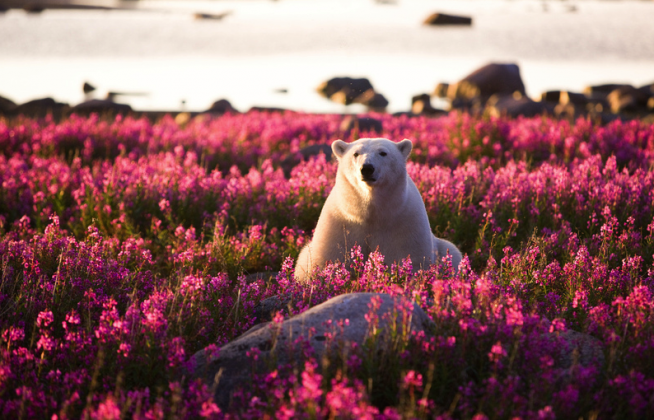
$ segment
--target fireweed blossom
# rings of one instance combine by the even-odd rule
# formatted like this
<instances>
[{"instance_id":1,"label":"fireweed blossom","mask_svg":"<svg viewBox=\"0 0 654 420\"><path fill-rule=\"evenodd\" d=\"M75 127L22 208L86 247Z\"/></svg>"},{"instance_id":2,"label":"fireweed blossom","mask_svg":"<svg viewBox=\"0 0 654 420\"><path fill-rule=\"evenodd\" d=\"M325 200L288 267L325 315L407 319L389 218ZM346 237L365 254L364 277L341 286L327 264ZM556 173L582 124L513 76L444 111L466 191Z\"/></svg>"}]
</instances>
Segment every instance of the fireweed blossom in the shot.
<instances>
[{"instance_id":1,"label":"fireweed blossom","mask_svg":"<svg viewBox=\"0 0 654 420\"><path fill-rule=\"evenodd\" d=\"M0 417L7 418L366 418L572 418L587 417L646 418L654 416L654 174L654 125L640 121L616 121L601 127L584 118L573 122L546 118L483 118L455 113L437 119L370 114L382 122L382 133L341 133L342 116L257 112L193 120L183 127L167 117L154 124L145 119L72 116L62 121L21 119L0 121ZM406 168L422 194L434 232L456 243L466 255L455 275L447 259L426 271L414 272L409 260L386 267L380 254L363 255L362 244L352 244L349 260L325 266L308 284L295 284L292 261L310 238L321 208L334 182L336 163L321 155L287 169L283 159L305 147L357 135L413 140L415 149ZM234 391L230 407L218 407L210 385L189 378L190 355L203 349L207 355L219 355L220 347L258 323L255 306L267 297L289 296L289 305L273 319L272 329L285 319L342 293L379 292L402 296L422 307L435 324L426 331L388 340L381 329L385 323L407 324L412 308L399 303L392 314L378 314L376 299L364 315L369 324L364 346L345 346L338 341L348 323L334 323L328 344L334 346L329 358L317 359L306 336L293 343L302 355L295 362L251 372L253 387ZM585 334L600 343L603 358L570 357L570 365L560 365L569 329ZM247 276L256 272L278 272L270 278ZM262 360L263 352L249 348L250 358Z\"/></svg>"}]
</instances>

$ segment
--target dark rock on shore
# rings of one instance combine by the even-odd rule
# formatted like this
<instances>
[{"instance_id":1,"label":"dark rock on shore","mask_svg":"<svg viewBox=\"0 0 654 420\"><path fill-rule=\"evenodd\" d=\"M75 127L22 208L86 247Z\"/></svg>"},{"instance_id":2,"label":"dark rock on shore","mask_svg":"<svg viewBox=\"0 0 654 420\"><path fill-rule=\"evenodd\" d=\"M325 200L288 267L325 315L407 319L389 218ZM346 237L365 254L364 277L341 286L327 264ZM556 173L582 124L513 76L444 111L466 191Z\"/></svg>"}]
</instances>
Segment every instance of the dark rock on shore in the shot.
<instances>
[{"instance_id":1,"label":"dark rock on shore","mask_svg":"<svg viewBox=\"0 0 654 420\"><path fill-rule=\"evenodd\" d=\"M229 11L225 12L216 14L210 13L206 13L198 12L193 15L194 19L199 20L221 20L227 16L231 14L231 13L232 12Z\"/></svg>"},{"instance_id":2,"label":"dark rock on shore","mask_svg":"<svg viewBox=\"0 0 654 420\"><path fill-rule=\"evenodd\" d=\"M389 104L389 101L381 94L377 92L369 93L371 92L367 92L355 99L355 103L358 103L368 107L372 111L383 112Z\"/></svg>"},{"instance_id":3,"label":"dark rock on shore","mask_svg":"<svg viewBox=\"0 0 654 420\"><path fill-rule=\"evenodd\" d=\"M227 99L221 99L216 101L204 112L209 114L216 115L221 115L227 113L238 113L238 112Z\"/></svg>"},{"instance_id":4,"label":"dark rock on shore","mask_svg":"<svg viewBox=\"0 0 654 420\"><path fill-rule=\"evenodd\" d=\"M370 132L380 134L383 130L383 124L381 120L370 117L359 117L355 115L347 115L341 123L340 128L341 133L345 136L349 136L352 131L356 131L360 134L362 132Z\"/></svg>"},{"instance_id":5,"label":"dark rock on shore","mask_svg":"<svg viewBox=\"0 0 654 420\"><path fill-rule=\"evenodd\" d=\"M650 97L654 97L654 83L650 84L649 84L639 87L641 88L637 88L640 90Z\"/></svg>"},{"instance_id":6,"label":"dark rock on shore","mask_svg":"<svg viewBox=\"0 0 654 420\"><path fill-rule=\"evenodd\" d=\"M573 104L575 103L557 103L554 109L554 115L558 118L562 118L571 120L575 120L580 117L585 116L588 114L586 107Z\"/></svg>"},{"instance_id":7,"label":"dark rock on shore","mask_svg":"<svg viewBox=\"0 0 654 420\"><path fill-rule=\"evenodd\" d=\"M472 100L476 98L484 102L494 94L512 94L517 91L524 96L526 94L525 87L520 75L519 67L515 64L510 64L490 63L476 70L464 78L454 85L450 85L448 91L448 98L452 100L457 99L468 100Z\"/></svg>"},{"instance_id":8,"label":"dark rock on shore","mask_svg":"<svg viewBox=\"0 0 654 420\"><path fill-rule=\"evenodd\" d=\"M18 105L11 100L5 97L1 96L0 97L0 114L7 115L12 114L15 110L17 106Z\"/></svg>"},{"instance_id":9,"label":"dark rock on shore","mask_svg":"<svg viewBox=\"0 0 654 420\"><path fill-rule=\"evenodd\" d=\"M65 103L60 103L51 98L44 98L32 100L17 106L14 110L14 115L21 115L33 118L44 118L49 115L56 119L59 119L66 115L70 107Z\"/></svg>"},{"instance_id":10,"label":"dark rock on shore","mask_svg":"<svg viewBox=\"0 0 654 420\"><path fill-rule=\"evenodd\" d=\"M106 100L93 99L88 101L83 102L71 108L70 113L80 115L87 116L93 113L105 116L109 115L111 116L128 114L132 112L131 106Z\"/></svg>"},{"instance_id":11,"label":"dark rock on shore","mask_svg":"<svg viewBox=\"0 0 654 420\"><path fill-rule=\"evenodd\" d=\"M412 104L411 113L418 115L422 115L433 116L444 115L448 113L441 109L433 108L431 104L431 96L425 93L418 95L412 97Z\"/></svg>"},{"instance_id":12,"label":"dark rock on shore","mask_svg":"<svg viewBox=\"0 0 654 420\"><path fill-rule=\"evenodd\" d=\"M252 112L273 113L284 113L290 111L284 108L273 107L257 106L253 106L248 110L248 112Z\"/></svg>"},{"instance_id":13,"label":"dark rock on shore","mask_svg":"<svg viewBox=\"0 0 654 420\"><path fill-rule=\"evenodd\" d=\"M617 113L637 113L646 110L651 96L644 90L628 85L613 90L606 98L610 106L612 112Z\"/></svg>"},{"instance_id":14,"label":"dark rock on shore","mask_svg":"<svg viewBox=\"0 0 654 420\"><path fill-rule=\"evenodd\" d=\"M450 110L456 110L464 112L468 112L476 115L482 112L485 107L487 98L483 99L479 97L475 98L469 99L455 98L450 101Z\"/></svg>"},{"instance_id":15,"label":"dark rock on shore","mask_svg":"<svg viewBox=\"0 0 654 420\"><path fill-rule=\"evenodd\" d=\"M606 99L609 94L613 91L620 88L630 86L626 84L619 84L611 83L613 84L608 84L594 85L588 86L583 89L583 93L589 97L595 99Z\"/></svg>"},{"instance_id":16,"label":"dark rock on shore","mask_svg":"<svg viewBox=\"0 0 654 420\"><path fill-rule=\"evenodd\" d=\"M438 83L434 91L434 95L439 98L447 98L448 96L448 92L450 85L449 83Z\"/></svg>"},{"instance_id":17,"label":"dark rock on shore","mask_svg":"<svg viewBox=\"0 0 654 420\"><path fill-rule=\"evenodd\" d=\"M335 102L345 105L356 103L364 105L374 110L384 110L388 105L388 100L381 94L375 91L370 81L366 78L335 77L320 84L317 88L318 93L327 98Z\"/></svg>"},{"instance_id":18,"label":"dark rock on shore","mask_svg":"<svg viewBox=\"0 0 654 420\"><path fill-rule=\"evenodd\" d=\"M559 102L562 104L572 104L582 106L586 106L589 102L589 98L585 95L583 93L579 93L567 91L561 91Z\"/></svg>"},{"instance_id":19,"label":"dark rock on shore","mask_svg":"<svg viewBox=\"0 0 654 420\"><path fill-rule=\"evenodd\" d=\"M433 13L424 20L423 25L433 25L437 26L444 25L472 25L472 19L471 17L452 15L441 13Z\"/></svg>"},{"instance_id":20,"label":"dark rock on shore","mask_svg":"<svg viewBox=\"0 0 654 420\"><path fill-rule=\"evenodd\" d=\"M317 89L320 94L331 99L334 94L341 92L343 99L341 103L348 104L353 103L354 100L365 92L370 90L375 91L370 81L366 78L335 77L320 84Z\"/></svg>"},{"instance_id":21,"label":"dark rock on shore","mask_svg":"<svg viewBox=\"0 0 654 420\"><path fill-rule=\"evenodd\" d=\"M527 117L531 117L544 114L554 114L554 104L547 102L537 102L525 96L517 94L512 95L494 95L487 101L487 108L492 116L497 116L506 115L512 117L522 116Z\"/></svg>"},{"instance_id":22,"label":"dark rock on shore","mask_svg":"<svg viewBox=\"0 0 654 420\"><path fill-rule=\"evenodd\" d=\"M547 91L542 93L540 97L540 102L545 102L558 103L560 100L561 95L561 91L557 90L553 90L551 91Z\"/></svg>"},{"instance_id":23,"label":"dark rock on shore","mask_svg":"<svg viewBox=\"0 0 654 420\"><path fill-rule=\"evenodd\" d=\"M92 92L96 90L96 87L87 82L84 82L82 87L83 93L87 94Z\"/></svg>"},{"instance_id":24,"label":"dark rock on shore","mask_svg":"<svg viewBox=\"0 0 654 420\"><path fill-rule=\"evenodd\" d=\"M353 293L336 297L284 321L280 324L266 323L257 325L241 336L222 347L217 355L209 351L202 350L196 353L191 359L193 367L192 376L202 378L211 387L215 386L215 401L223 410L229 406L232 392L241 387L251 387L252 371L263 371L272 362L278 365L294 361L299 362L302 358L302 350L292 343L299 337L304 337L313 350L318 361L340 342L344 347L356 343L361 347L368 335L369 325L364 316L371 311L369 307L372 298L378 298L380 302L379 308L375 311L379 318L378 330L380 335L376 344L381 349L388 338L393 324L397 325L397 329L401 334L407 326L410 331L432 333L435 327L425 312L415 304L407 301L402 297L393 297L387 294L369 293ZM408 325L402 325L402 316L397 304L408 307L410 314ZM260 353L258 359L254 360L246 354L253 348ZM347 319L349 323L341 329L337 325L338 321L343 322ZM327 333L335 335L333 344L329 341Z\"/></svg>"}]
</instances>

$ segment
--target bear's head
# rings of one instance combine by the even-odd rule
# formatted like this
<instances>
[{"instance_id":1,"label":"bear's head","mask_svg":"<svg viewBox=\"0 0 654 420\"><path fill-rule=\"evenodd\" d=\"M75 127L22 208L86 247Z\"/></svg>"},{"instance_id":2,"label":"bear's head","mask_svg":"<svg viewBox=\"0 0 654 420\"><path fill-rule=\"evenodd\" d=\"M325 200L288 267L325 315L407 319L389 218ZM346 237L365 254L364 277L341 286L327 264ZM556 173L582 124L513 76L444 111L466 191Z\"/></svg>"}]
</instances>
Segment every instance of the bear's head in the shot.
<instances>
[{"instance_id":1,"label":"bear's head","mask_svg":"<svg viewBox=\"0 0 654 420\"><path fill-rule=\"evenodd\" d=\"M371 139L363 138L348 144L341 140L337 140L332 143L332 151L338 160L339 172L344 175L348 182L354 186L366 190L371 190L389 184L396 184L406 179L406 162L412 150L412 143L408 138L396 144L388 139L378 138Z\"/></svg>"}]
</instances>

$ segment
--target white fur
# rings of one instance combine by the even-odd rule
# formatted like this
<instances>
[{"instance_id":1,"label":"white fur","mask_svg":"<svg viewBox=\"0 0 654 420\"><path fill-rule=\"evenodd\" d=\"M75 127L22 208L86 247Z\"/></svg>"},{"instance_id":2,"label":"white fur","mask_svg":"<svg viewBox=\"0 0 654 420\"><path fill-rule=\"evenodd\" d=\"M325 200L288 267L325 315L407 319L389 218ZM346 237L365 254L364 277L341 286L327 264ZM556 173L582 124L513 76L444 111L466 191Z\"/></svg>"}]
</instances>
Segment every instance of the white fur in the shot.
<instances>
[{"instance_id":1,"label":"white fur","mask_svg":"<svg viewBox=\"0 0 654 420\"><path fill-rule=\"evenodd\" d=\"M411 140L404 140L398 143L381 139L361 139L349 144L339 140L332 142L332 150L338 161L338 169L335 186L328 197L322 210L311 242L302 249L298 258L295 273L297 280L305 280L315 267L324 267L326 262L345 261L350 250L355 244L360 245L365 256L378 249L385 258L385 264L389 265L410 256L414 269L427 268L449 252L452 256L453 267L457 268L462 257L460 251L452 243L435 237L431 232L425 206L417 187L407 174L406 163L412 149ZM374 171L367 181L362 171L364 164L373 165Z\"/></svg>"}]
</instances>

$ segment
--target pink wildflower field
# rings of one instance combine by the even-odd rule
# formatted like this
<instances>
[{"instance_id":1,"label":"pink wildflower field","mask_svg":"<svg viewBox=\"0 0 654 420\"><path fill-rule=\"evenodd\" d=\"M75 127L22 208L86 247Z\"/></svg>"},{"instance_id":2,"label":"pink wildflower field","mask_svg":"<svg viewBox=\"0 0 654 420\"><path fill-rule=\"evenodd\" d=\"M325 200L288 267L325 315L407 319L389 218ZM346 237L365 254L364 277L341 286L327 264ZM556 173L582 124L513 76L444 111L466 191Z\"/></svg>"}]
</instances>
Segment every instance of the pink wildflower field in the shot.
<instances>
[{"instance_id":1,"label":"pink wildflower field","mask_svg":"<svg viewBox=\"0 0 654 420\"><path fill-rule=\"evenodd\" d=\"M181 127L169 116L153 124L148 119L73 117L60 121L19 119L0 122L0 417L15 419L199 419L332 419L336 418L549 419L654 418L654 125L640 121L617 121L601 126L583 118L573 122L542 117L513 119L481 117L455 113L436 119L370 114L383 123L383 133L340 132L343 116L254 112L193 120ZM407 170L423 196L434 233L458 245L465 257L456 275L446 259L428 271L412 272L409 260L386 267L377 253L365 260L355 245L347 262L328 266L305 285L293 282L293 260L309 239L334 180L337 165L321 155L301 163L285 176L281 161L305 146L361 137L409 138L415 145ZM264 299L281 294L295 297L287 313L278 313L275 323L341 294L353 292L381 292L405 297L421 306L434 322L434 331L409 334L376 351L366 345L317 359L307 347L299 360L252 373L252 388L235 390L229 408L217 406L211 386L189 375L192 354L202 350L213 353L257 323L253 308ZM555 359L569 329L600 341L603 356L583 362L575 352L566 366ZM280 272L270 280L246 276L264 271ZM370 342L374 341L377 319L370 314Z\"/></svg>"}]
</instances>

